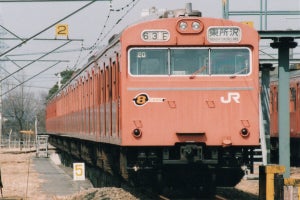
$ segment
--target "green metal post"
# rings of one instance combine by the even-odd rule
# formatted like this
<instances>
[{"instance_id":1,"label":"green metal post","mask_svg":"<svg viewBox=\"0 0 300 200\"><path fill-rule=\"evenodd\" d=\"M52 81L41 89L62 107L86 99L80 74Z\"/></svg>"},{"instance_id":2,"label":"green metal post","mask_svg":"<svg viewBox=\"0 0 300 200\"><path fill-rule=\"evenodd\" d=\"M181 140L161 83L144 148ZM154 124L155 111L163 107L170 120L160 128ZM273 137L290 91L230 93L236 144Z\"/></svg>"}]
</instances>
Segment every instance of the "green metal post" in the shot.
<instances>
[{"instance_id":1,"label":"green metal post","mask_svg":"<svg viewBox=\"0 0 300 200\"><path fill-rule=\"evenodd\" d=\"M229 19L229 0L222 0L222 4L223 14L223 19Z\"/></svg>"},{"instance_id":2,"label":"green metal post","mask_svg":"<svg viewBox=\"0 0 300 200\"><path fill-rule=\"evenodd\" d=\"M264 124L263 125L264 127L266 147L267 152L266 153L266 164L270 164L271 163L270 154L270 110L269 108L270 102L269 96L270 94L270 86L269 88L270 82L270 71L272 71L275 69L272 64L268 63L263 63L265 64L260 64L261 78L261 88L262 86L261 93L261 99L263 119Z\"/></svg>"},{"instance_id":3,"label":"green metal post","mask_svg":"<svg viewBox=\"0 0 300 200\"><path fill-rule=\"evenodd\" d=\"M285 170L284 177L286 178L290 177L290 126L289 103L289 94L290 90L289 83L290 83L289 78L290 78L289 71L289 48L295 48L297 45L293 38L287 37L281 38L276 38L272 44L271 42L271 48L278 48L278 57L279 61L278 74L278 114L279 114L278 118L279 142L279 165L282 165L286 167L286 172Z\"/></svg>"}]
</instances>

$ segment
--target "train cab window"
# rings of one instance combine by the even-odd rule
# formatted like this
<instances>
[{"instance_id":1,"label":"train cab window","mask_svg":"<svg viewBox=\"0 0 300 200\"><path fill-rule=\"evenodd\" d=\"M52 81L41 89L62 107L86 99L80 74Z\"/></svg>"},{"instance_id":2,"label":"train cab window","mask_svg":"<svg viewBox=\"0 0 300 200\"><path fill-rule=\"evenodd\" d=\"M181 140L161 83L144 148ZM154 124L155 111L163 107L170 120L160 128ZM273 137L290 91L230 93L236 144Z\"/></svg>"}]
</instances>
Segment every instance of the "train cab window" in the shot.
<instances>
[{"instance_id":1,"label":"train cab window","mask_svg":"<svg viewBox=\"0 0 300 200\"><path fill-rule=\"evenodd\" d=\"M170 61L171 69L171 75L191 75L197 72L199 76L199 74L203 75L208 74L208 63L209 51L206 49L171 49L170 51L171 63Z\"/></svg>"},{"instance_id":2,"label":"train cab window","mask_svg":"<svg viewBox=\"0 0 300 200\"><path fill-rule=\"evenodd\" d=\"M212 49L211 52L211 74L224 75L233 75L244 74L248 74L250 70L249 57L249 50L245 49Z\"/></svg>"},{"instance_id":3,"label":"train cab window","mask_svg":"<svg viewBox=\"0 0 300 200\"><path fill-rule=\"evenodd\" d=\"M134 49L130 51L130 73L133 75L167 75L168 73L168 53L167 49Z\"/></svg>"},{"instance_id":4,"label":"train cab window","mask_svg":"<svg viewBox=\"0 0 300 200\"><path fill-rule=\"evenodd\" d=\"M136 48L129 49L129 73L133 76L147 75L154 76L158 75L179 76L199 76L216 75L231 76L248 75L251 71L251 65L250 63L251 57L249 48L222 48L214 47L212 48Z\"/></svg>"}]
</instances>

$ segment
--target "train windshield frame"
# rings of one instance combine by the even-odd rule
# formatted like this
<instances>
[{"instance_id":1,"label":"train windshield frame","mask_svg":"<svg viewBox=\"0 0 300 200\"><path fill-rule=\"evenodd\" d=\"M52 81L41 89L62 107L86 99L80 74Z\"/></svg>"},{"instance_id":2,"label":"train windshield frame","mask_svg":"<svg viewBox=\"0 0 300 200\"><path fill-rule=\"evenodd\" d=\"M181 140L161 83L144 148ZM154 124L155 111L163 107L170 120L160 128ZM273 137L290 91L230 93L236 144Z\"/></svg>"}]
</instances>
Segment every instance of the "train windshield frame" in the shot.
<instances>
[{"instance_id":1,"label":"train windshield frame","mask_svg":"<svg viewBox=\"0 0 300 200\"><path fill-rule=\"evenodd\" d=\"M144 47L142 48L131 48L128 52L128 73L132 76L197 76L247 76L251 74L252 70L252 57L251 50L247 47L218 47L184 48L150 48Z\"/></svg>"}]
</instances>

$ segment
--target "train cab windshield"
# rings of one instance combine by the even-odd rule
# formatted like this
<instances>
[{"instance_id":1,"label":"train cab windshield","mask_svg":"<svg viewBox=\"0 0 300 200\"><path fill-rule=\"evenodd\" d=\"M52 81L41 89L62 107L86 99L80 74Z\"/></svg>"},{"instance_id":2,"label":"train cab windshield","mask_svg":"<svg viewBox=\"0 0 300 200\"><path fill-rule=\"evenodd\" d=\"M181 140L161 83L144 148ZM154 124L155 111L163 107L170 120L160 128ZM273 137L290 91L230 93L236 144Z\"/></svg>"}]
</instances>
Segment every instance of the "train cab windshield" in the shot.
<instances>
[{"instance_id":1,"label":"train cab windshield","mask_svg":"<svg viewBox=\"0 0 300 200\"><path fill-rule=\"evenodd\" d=\"M133 48L129 50L128 67L130 75L135 76L205 76L214 75L233 76L231 75L240 76L248 75L251 71L251 64L250 66L251 56L249 48Z\"/></svg>"}]
</instances>

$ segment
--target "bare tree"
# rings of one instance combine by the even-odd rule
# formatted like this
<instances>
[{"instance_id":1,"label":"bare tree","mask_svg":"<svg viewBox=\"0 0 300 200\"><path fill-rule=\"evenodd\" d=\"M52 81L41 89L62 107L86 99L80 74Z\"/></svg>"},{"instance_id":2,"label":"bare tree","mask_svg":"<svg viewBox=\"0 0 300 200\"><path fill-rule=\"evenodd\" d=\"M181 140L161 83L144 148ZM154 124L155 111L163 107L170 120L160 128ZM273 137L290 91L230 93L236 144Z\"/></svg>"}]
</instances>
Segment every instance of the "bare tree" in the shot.
<instances>
[{"instance_id":1,"label":"bare tree","mask_svg":"<svg viewBox=\"0 0 300 200\"><path fill-rule=\"evenodd\" d=\"M15 132L20 132L18 131L26 129L30 129L34 130L34 123L37 112L39 109L40 105L35 96L33 93L27 92L25 91L23 85L7 94L3 99L3 113L4 117L6 120L5 124L4 129L8 132L7 130L11 129Z\"/></svg>"},{"instance_id":2,"label":"bare tree","mask_svg":"<svg viewBox=\"0 0 300 200\"><path fill-rule=\"evenodd\" d=\"M38 99L39 104L37 106L37 111L36 115L38 124L37 123L37 128L39 133L43 133L46 132L45 126L46 110L46 101L47 93L45 92L41 92L39 95L39 101Z\"/></svg>"}]
</instances>

